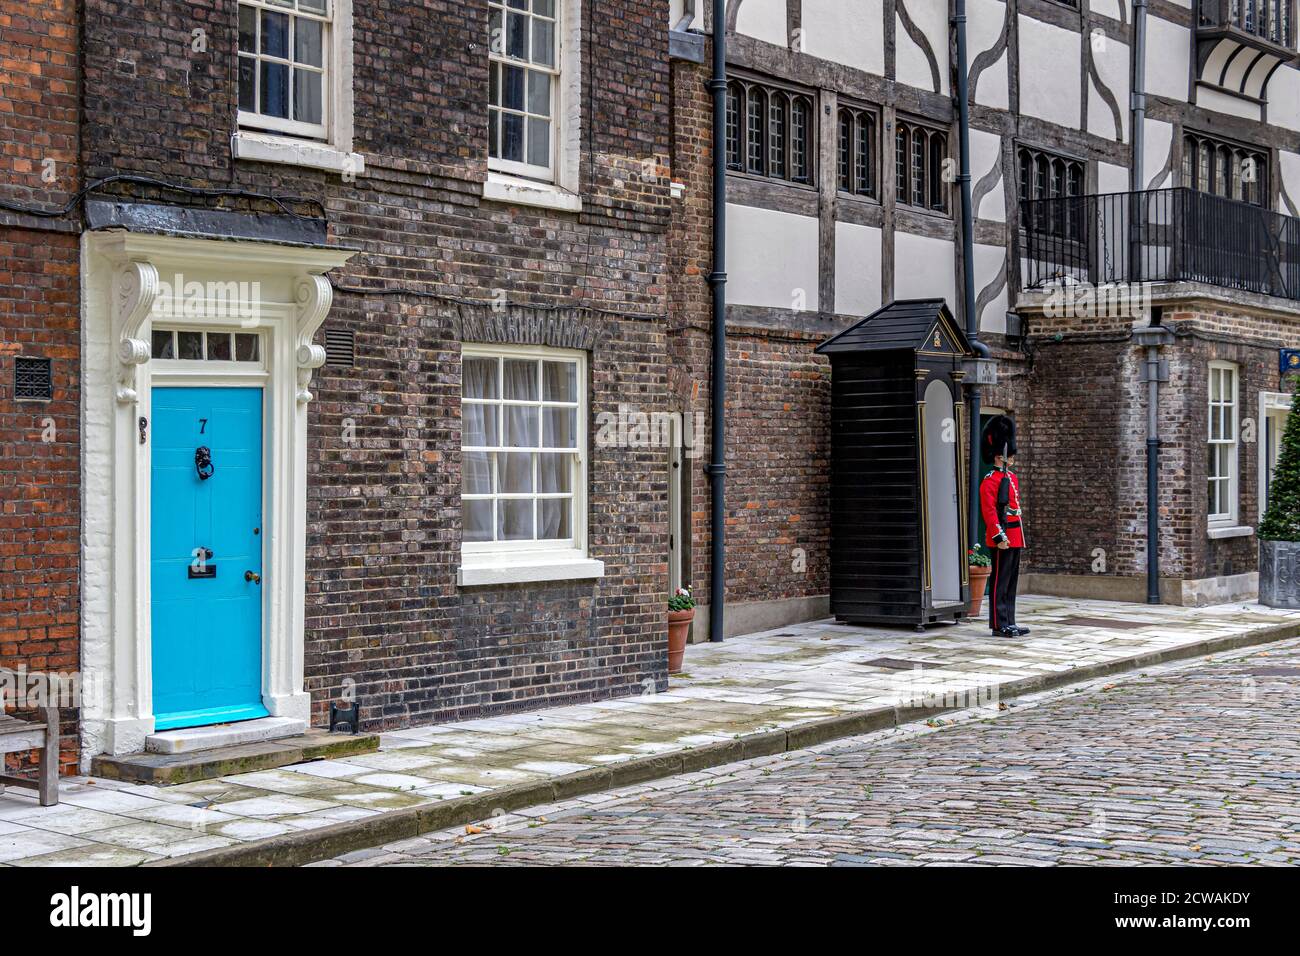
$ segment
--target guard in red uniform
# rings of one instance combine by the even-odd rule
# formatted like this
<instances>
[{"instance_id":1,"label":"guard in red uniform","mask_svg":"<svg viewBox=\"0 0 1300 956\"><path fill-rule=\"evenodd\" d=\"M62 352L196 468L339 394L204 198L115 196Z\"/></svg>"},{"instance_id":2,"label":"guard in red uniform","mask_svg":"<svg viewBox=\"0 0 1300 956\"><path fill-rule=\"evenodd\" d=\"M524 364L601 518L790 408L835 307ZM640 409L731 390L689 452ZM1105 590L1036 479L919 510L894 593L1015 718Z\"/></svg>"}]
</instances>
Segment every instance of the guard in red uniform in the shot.
<instances>
[{"instance_id":1,"label":"guard in red uniform","mask_svg":"<svg viewBox=\"0 0 1300 956\"><path fill-rule=\"evenodd\" d=\"M1015 423L1007 416L997 416L988 423L983 434L981 451L984 462L993 465L993 470L983 479L980 489L981 512L986 526L986 544L992 551L992 571L990 581L990 628L995 635L1013 637L1029 634L1029 629L1018 626L1015 621L1015 607L1020 559L1025 542L1017 477L1010 469L1016 450Z\"/></svg>"}]
</instances>

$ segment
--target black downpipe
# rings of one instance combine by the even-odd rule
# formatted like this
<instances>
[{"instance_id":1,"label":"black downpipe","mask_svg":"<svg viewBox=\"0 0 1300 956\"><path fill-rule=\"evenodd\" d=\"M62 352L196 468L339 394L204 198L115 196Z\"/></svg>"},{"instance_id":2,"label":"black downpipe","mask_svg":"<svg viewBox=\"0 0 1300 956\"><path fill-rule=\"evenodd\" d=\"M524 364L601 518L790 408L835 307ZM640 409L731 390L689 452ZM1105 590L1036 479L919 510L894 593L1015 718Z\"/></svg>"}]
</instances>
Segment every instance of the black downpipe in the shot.
<instances>
[{"instance_id":1,"label":"black downpipe","mask_svg":"<svg viewBox=\"0 0 1300 956\"><path fill-rule=\"evenodd\" d=\"M973 210L972 203L968 90L968 73L965 0L957 0L951 22L956 34L956 62L959 129L959 173L957 178L961 192L961 227L963 270L963 312L969 344L978 358L987 358L991 354L988 346L980 340L974 283L973 242ZM980 430L981 398L979 386L972 382L968 387L969 431L968 548L977 544L981 461L980 452Z\"/></svg>"},{"instance_id":2,"label":"black downpipe","mask_svg":"<svg viewBox=\"0 0 1300 956\"><path fill-rule=\"evenodd\" d=\"M708 279L712 294L712 307L711 460L708 468L711 490L711 559L709 613L709 642L723 642L725 634L725 471L726 337L726 272L725 255L726 233L726 0L712 0L712 50L713 73L708 85L713 97L712 147L713 151L713 188L712 209L713 267Z\"/></svg>"}]
</instances>

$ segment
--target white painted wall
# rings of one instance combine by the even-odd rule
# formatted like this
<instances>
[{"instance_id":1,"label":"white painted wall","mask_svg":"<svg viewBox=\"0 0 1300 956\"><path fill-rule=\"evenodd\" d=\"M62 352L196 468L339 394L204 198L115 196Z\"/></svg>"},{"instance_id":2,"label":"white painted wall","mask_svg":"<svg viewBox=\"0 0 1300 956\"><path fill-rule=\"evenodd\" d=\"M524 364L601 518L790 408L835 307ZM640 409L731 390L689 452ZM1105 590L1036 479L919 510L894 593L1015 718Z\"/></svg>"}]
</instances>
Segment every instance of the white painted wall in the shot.
<instances>
[{"instance_id":1,"label":"white painted wall","mask_svg":"<svg viewBox=\"0 0 1300 956\"><path fill-rule=\"evenodd\" d=\"M1148 93L1183 101L1187 100L1189 89L1189 73L1190 41L1188 29L1157 16L1147 15L1148 53L1146 65L1146 84Z\"/></svg>"},{"instance_id":2,"label":"white painted wall","mask_svg":"<svg viewBox=\"0 0 1300 956\"><path fill-rule=\"evenodd\" d=\"M1197 105L1206 109L1245 119L1258 120L1262 117L1259 106L1251 101L1227 94L1198 83L1197 98Z\"/></svg>"},{"instance_id":3,"label":"white painted wall","mask_svg":"<svg viewBox=\"0 0 1300 956\"><path fill-rule=\"evenodd\" d=\"M1300 70L1284 65L1275 73L1270 81L1266 92L1268 99L1268 122L1293 130L1300 130Z\"/></svg>"},{"instance_id":4,"label":"white painted wall","mask_svg":"<svg viewBox=\"0 0 1300 956\"><path fill-rule=\"evenodd\" d=\"M1130 191L1129 168L1103 162L1098 162L1098 193L1104 194Z\"/></svg>"},{"instance_id":5,"label":"white painted wall","mask_svg":"<svg viewBox=\"0 0 1300 956\"><path fill-rule=\"evenodd\" d=\"M1159 173L1169 156L1173 133L1173 125L1147 118L1145 125L1145 152L1143 173L1140 181L1143 187L1162 188L1177 185L1176 178L1177 170L1172 170L1157 181L1153 182L1153 178Z\"/></svg>"},{"instance_id":6,"label":"white painted wall","mask_svg":"<svg viewBox=\"0 0 1300 956\"><path fill-rule=\"evenodd\" d=\"M1019 51L1021 108L1023 113L1052 121L1067 127L1078 128L1081 116L1081 37L1077 34L1022 15L1019 19L1020 44Z\"/></svg>"},{"instance_id":7,"label":"white painted wall","mask_svg":"<svg viewBox=\"0 0 1300 956\"><path fill-rule=\"evenodd\" d=\"M1300 208L1300 155L1285 151L1279 151L1279 167L1281 178L1281 182L1292 204ZM1284 198L1279 205L1278 211L1293 215Z\"/></svg>"},{"instance_id":8,"label":"white painted wall","mask_svg":"<svg viewBox=\"0 0 1300 956\"><path fill-rule=\"evenodd\" d=\"M1114 98L1119 110L1120 130L1117 136L1114 115L1096 88L1095 80L1089 77L1088 131L1109 140L1128 141L1130 124L1130 51L1128 45L1117 41L1096 30L1089 37L1093 60L1099 76ZM1148 59L1160 59L1149 55Z\"/></svg>"},{"instance_id":9,"label":"white painted wall","mask_svg":"<svg viewBox=\"0 0 1300 956\"><path fill-rule=\"evenodd\" d=\"M839 221L835 225L835 312L842 314L865 316L882 306L881 295L882 237L880 228Z\"/></svg>"},{"instance_id":10,"label":"white painted wall","mask_svg":"<svg viewBox=\"0 0 1300 956\"><path fill-rule=\"evenodd\" d=\"M975 279L975 288L977 299L983 289L993 282L1007 261L1006 250L1001 246L977 244L974 247ZM1006 333L1006 313L1009 307L1009 298L1005 284L1002 290L995 299L987 304L981 315L981 332Z\"/></svg>"},{"instance_id":11,"label":"white painted wall","mask_svg":"<svg viewBox=\"0 0 1300 956\"><path fill-rule=\"evenodd\" d=\"M906 7L913 21L927 38L938 65L940 88L938 92L945 94L950 90L949 75L948 7L933 0L911 0ZM927 57L903 28L901 20L896 17L896 34L897 78L899 82L925 90L934 91L933 78Z\"/></svg>"},{"instance_id":12,"label":"white painted wall","mask_svg":"<svg viewBox=\"0 0 1300 956\"><path fill-rule=\"evenodd\" d=\"M727 207L728 222L726 248L728 271L727 298L729 303L791 309L801 305L808 310L818 310L818 253L819 223L817 218L729 203Z\"/></svg>"},{"instance_id":13,"label":"white painted wall","mask_svg":"<svg viewBox=\"0 0 1300 956\"><path fill-rule=\"evenodd\" d=\"M968 60L973 63L978 55L994 46L1000 33L1005 19L1006 5L1000 0L972 0L968 5ZM1000 58L981 73L976 90L975 103L1004 110L1009 108L1008 56L1005 50Z\"/></svg>"},{"instance_id":14,"label":"white painted wall","mask_svg":"<svg viewBox=\"0 0 1300 956\"><path fill-rule=\"evenodd\" d=\"M688 0L670 0L669 28L677 28L687 15L688 11ZM696 9L692 13L692 19L690 23L684 24L682 28L687 29L698 26L703 27L702 19L699 15L699 3L695 3Z\"/></svg>"},{"instance_id":15,"label":"white painted wall","mask_svg":"<svg viewBox=\"0 0 1300 956\"><path fill-rule=\"evenodd\" d=\"M736 21L736 32L784 47L788 47L786 0L744 0L739 9Z\"/></svg>"},{"instance_id":16,"label":"white painted wall","mask_svg":"<svg viewBox=\"0 0 1300 956\"><path fill-rule=\"evenodd\" d=\"M972 190L989 171L1001 167L1001 136L975 129L970 132L972 180ZM1005 223L1006 215L1006 201L1004 184L1000 176L998 182L981 200L978 208L974 212L976 217Z\"/></svg>"},{"instance_id":17,"label":"white painted wall","mask_svg":"<svg viewBox=\"0 0 1300 956\"><path fill-rule=\"evenodd\" d=\"M883 0L802 0L802 49L810 55L880 75L884 74Z\"/></svg>"},{"instance_id":18,"label":"white painted wall","mask_svg":"<svg viewBox=\"0 0 1300 956\"><path fill-rule=\"evenodd\" d=\"M934 239L900 231L895 234L895 299L920 298L942 296L954 314L958 313L955 274L955 244L953 240Z\"/></svg>"},{"instance_id":19,"label":"white painted wall","mask_svg":"<svg viewBox=\"0 0 1300 956\"><path fill-rule=\"evenodd\" d=\"M1126 0L1094 0L1090 5L1091 12L1105 16L1117 21L1121 21L1121 10L1123 10L1123 23L1132 24L1130 5ZM1149 23L1156 18L1153 14L1148 16Z\"/></svg>"}]
</instances>

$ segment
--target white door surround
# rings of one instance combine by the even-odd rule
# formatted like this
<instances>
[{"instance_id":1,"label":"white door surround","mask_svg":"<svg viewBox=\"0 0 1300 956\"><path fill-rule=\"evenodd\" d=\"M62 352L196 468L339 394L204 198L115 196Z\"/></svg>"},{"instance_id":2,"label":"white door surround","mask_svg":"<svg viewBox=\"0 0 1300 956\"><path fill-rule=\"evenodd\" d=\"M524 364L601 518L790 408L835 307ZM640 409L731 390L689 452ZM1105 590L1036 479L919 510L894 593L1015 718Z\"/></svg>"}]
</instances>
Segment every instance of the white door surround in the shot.
<instances>
[{"instance_id":1,"label":"white door surround","mask_svg":"<svg viewBox=\"0 0 1300 956\"><path fill-rule=\"evenodd\" d=\"M82 765L98 753L139 753L153 730L150 617L150 443L151 392L154 385L259 385L265 389L264 446L265 480L263 702L271 715L310 721L310 696L303 690L306 496L306 431L310 376L325 360L324 349L311 341L332 305L332 288L322 273L345 263L354 254L346 250L111 231L86 233L82 247L82 669L89 692L83 702ZM261 348L259 363L152 361L150 341L153 321L175 329L258 332ZM231 301L235 289L251 290L252 302Z\"/></svg>"}]
</instances>

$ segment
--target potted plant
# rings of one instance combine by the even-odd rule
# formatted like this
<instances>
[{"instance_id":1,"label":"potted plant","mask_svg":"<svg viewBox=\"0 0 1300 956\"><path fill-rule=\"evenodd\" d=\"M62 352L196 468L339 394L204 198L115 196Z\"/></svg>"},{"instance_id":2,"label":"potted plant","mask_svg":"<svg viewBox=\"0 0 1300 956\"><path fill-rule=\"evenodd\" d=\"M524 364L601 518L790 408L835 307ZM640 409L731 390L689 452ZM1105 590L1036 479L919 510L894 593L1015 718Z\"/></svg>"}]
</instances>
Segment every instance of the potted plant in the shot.
<instances>
[{"instance_id":1,"label":"potted plant","mask_svg":"<svg viewBox=\"0 0 1300 956\"><path fill-rule=\"evenodd\" d=\"M982 603L988 579L991 573L992 559L983 545L977 545L969 549L968 556L970 591L968 617L976 617L981 613Z\"/></svg>"},{"instance_id":2,"label":"potted plant","mask_svg":"<svg viewBox=\"0 0 1300 956\"><path fill-rule=\"evenodd\" d=\"M1270 607L1300 609L1300 403L1293 403L1293 412L1289 416L1282 439L1281 448L1268 490L1268 506L1258 528L1260 553L1259 566L1259 601ZM1300 377L1296 378L1293 392L1300 395Z\"/></svg>"},{"instance_id":3,"label":"potted plant","mask_svg":"<svg viewBox=\"0 0 1300 956\"><path fill-rule=\"evenodd\" d=\"M669 600L669 637L668 668L669 673L676 673L682 670L684 654L690 627L695 614L695 602L689 590L684 587L679 587Z\"/></svg>"}]
</instances>

